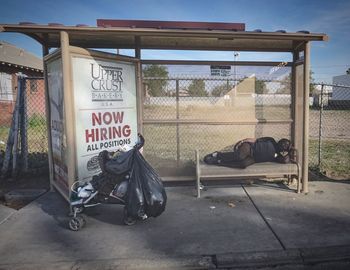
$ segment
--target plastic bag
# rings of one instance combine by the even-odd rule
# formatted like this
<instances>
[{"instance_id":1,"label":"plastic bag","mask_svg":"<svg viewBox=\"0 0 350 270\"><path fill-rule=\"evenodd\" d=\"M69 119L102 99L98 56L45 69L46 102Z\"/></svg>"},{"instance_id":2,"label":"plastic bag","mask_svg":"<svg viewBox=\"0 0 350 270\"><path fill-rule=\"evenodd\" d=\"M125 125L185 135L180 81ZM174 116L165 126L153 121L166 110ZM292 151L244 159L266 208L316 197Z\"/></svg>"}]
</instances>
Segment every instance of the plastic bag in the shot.
<instances>
[{"instance_id":1,"label":"plastic bag","mask_svg":"<svg viewBox=\"0 0 350 270\"><path fill-rule=\"evenodd\" d=\"M118 175L119 175L123 174L127 172L131 169L133 161L133 157L135 149L126 152L122 152L114 157L105 162L104 166L106 171L111 174Z\"/></svg>"},{"instance_id":2,"label":"plastic bag","mask_svg":"<svg viewBox=\"0 0 350 270\"><path fill-rule=\"evenodd\" d=\"M130 185L128 195L127 209L128 213L131 217L138 218L142 218L145 214L149 217L156 217L160 215L165 209L167 198L167 196L160 177L137 150L135 150L134 155L134 160L133 167L131 172L130 181Z\"/></svg>"}]
</instances>

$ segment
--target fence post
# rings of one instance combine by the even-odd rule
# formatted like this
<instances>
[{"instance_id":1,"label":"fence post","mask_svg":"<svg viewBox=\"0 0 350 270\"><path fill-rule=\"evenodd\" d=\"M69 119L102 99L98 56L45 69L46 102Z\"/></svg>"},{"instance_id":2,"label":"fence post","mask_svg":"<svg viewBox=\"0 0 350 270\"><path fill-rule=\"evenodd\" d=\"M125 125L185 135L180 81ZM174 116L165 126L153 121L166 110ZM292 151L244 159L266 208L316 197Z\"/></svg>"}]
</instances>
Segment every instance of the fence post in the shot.
<instances>
[{"instance_id":1,"label":"fence post","mask_svg":"<svg viewBox=\"0 0 350 270\"><path fill-rule=\"evenodd\" d=\"M321 170L321 149L322 131L322 123L323 105L323 97L324 85L322 82L321 86L320 103L320 108L319 125L319 131L318 154L318 167L319 173Z\"/></svg>"},{"instance_id":2,"label":"fence post","mask_svg":"<svg viewBox=\"0 0 350 270\"><path fill-rule=\"evenodd\" d=\"M11 126L9 132L4 159L3 164L1 170L1 174L2 178L6 178L11 160L11 159L15 137L15 123L16 113L18 106L19 100L20 88L18 84L17 88L16 101L15 106L12 117Z\"/></svg>"},{"instance_id":3,"label":"fence post","mask_svg":"<svg viewBox=\"0 0 350 270\"><path fill-rule=\"evenodd\" d=\"M179 127L179 123L177 122L176 125L176 141L177 159L177 167L179 167L180 157L180 140ZM179 81L180 80L176 79L176 117L177 121L179 120Z\"/></svg>"},{"instance_id":4,"label":"fence post","mask_svg":"<svg viewBox=\"0 0 350 270\"><path fill-rule=\"evenodd\" d=\"M14 131L14 137L12 153L12 172L11 174L13 179L17 179L16 178L18 174L18 155L19 149L18 145L19 139L19 133L21 125L22 116L23 110L22 112L23 100L24 84L26 83L25 78L23 75L19 75L18 78L18 90L16 105L14 113L14 127L13 125Z\"/></svg>"},{"instance_id":5,"label":"fence post","mask_svg":"<svg viewBox=\"0 0 350 270\"><path fill-rule=\"evenodd\" d=\"M28 168L28 151L27 130L27 88L26 84L27 80L24 78L22 78L23 82L22 85L20 105L20 128L21 148L21 171L23 172L27 172Z\"/></svg>"}]
</instances>

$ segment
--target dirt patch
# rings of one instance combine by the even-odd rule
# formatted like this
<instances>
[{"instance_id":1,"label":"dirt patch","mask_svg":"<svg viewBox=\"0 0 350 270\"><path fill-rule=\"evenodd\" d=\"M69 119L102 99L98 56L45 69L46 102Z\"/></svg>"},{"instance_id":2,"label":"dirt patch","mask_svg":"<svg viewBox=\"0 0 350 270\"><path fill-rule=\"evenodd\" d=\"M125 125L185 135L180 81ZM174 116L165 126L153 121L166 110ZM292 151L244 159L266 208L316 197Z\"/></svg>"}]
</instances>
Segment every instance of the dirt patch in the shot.
<instances>
[{"instance_id":1,"label":"dirt patch","mask_svg":"<svg viewBox=\"0 0 350 270\"><path fill-rule=\"evenodd\" d=\"M341 177L334 175L326 175L315 170L309 170L309 180L312 181L340 181L338 182L345 181L350 181L350 177Z\"/></svg>"},{"instance_id":2,"label":"dirt patch","mask_svg":"<svg viewBox=\"0 0 350 270\"><path fill-rule=\"evenodd\" d=\"M31 199L25 198L27 199L20 200L6 201L4 195L14 190L25 190L40 189L49 190L49 176L40 176L36 177L30 176L27 177L22 177L17 180L7 179L0 179L0 203L6 206L17 210L23 207L35 199L35 197Z\"/></svg>"}]
</instances>

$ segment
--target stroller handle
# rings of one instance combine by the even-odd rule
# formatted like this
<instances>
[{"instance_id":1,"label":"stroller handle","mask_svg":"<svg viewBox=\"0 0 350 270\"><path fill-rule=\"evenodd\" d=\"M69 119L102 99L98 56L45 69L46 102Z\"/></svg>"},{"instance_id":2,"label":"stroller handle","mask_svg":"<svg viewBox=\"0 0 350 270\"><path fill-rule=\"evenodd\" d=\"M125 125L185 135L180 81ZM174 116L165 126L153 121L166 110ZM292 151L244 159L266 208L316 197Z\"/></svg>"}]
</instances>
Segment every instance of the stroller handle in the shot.
<instances>
[{"instance_id":1,"label":"stroller handle","mask_svg":"<svg viewBox=\"0 0 350 270\"><path fill-rule=\"evenodd\" d=\"M137 143L135 144L134 148L138 150L142 148L144 146L145 140L141 133L138 133L138 137L139 139Z\"/></svg>"}]
</instances>

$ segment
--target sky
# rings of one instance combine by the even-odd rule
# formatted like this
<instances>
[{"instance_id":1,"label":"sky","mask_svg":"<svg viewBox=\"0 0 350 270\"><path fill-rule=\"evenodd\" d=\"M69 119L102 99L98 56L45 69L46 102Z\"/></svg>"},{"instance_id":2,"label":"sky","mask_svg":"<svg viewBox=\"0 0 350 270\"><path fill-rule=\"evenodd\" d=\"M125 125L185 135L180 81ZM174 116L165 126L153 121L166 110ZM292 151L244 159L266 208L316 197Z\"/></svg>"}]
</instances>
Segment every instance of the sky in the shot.
<instances>
[{"instance_id":1,"label":"sky","mask_svg":"<svg viewBox=\"0 0 350 270\"><path fill-rule=\"evenodd\" d=\"M81 0L77 1L71 0L40 0L0 0L0 24L16 24L23 21L44 24L55 22L67 25L85 24L96 27L96 19L119 19L142 20L225 22L236 22L245 23L247 32L257 29L265 31L274 31L283 29L289 32L295 32L301 30L307 30L314 33L326 33L329 37L329 42L321 42L317 41L311 43L311 68L314 73L313 77L316 82L332 83L332 76L343 75L350 66L350 0L308 0L284 0L251 0L247 1L239 0L192 0L126 0L122 1L116 0ZM142 58L150 59L234 60L233 52L204 52L182 51L142 51ZM0 39L25 49L41 58L41 45L30 38L20 34L12 33L0 33ZM241 52L236 60L285 61L291 60L290 54L282 53L247 53ZM124 54L130 54L126 50Z\"/></svg>"}]
</instances>

